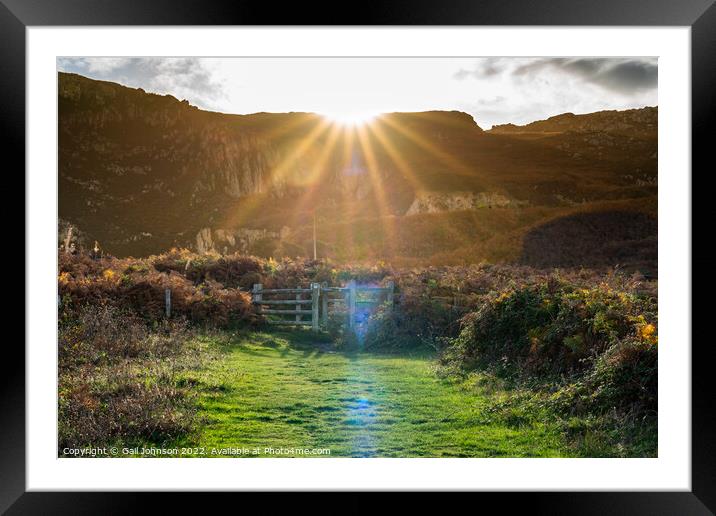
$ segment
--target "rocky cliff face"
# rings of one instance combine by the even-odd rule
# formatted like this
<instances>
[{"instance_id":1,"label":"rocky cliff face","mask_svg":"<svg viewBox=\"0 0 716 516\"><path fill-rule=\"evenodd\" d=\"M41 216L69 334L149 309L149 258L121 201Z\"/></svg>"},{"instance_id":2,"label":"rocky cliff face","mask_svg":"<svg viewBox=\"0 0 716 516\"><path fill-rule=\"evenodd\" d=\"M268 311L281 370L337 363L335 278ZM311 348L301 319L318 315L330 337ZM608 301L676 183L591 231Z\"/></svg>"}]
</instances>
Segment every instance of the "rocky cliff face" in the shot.
<instances>
[{"instance_id":1,"label":"rocky cliff face","mask_svg":"<svg viewBox=\"0 0 716 516\"><path fill-rule=\"evenodd\" d=\"M196 234L196 250L201 253L211 253L228 254L238 252L244 254L255 254L257 244L264 240L284 240L290 235L291 231L288 226L284 226L278 231L274 231L263 229L242 228L234 229L219 229L203 228Z\"/></svg>"},{"instance_id":2,"label":"rocky cliff face","mask_svg":"<svg viewBox=\"0 0 716 516\"><path fill-rule=\"evenodd\" d=\"M487 192L421 192L416 195L415 199L406 213L406 215L411 215L423 213L437 213L487 208L517 206L519 203L500 194Z\"/></svg>"},{"instance_id":3,"label":"rocky cliff face","mask_svg":"<svg viewBox=\"0 0 716 516\"><path fill-rule=\"evenodd\" d=\"M265 138L254 127L230 123L228 118L220 114L203 112L185 102L180 102L172 97L155 95L109 83L90 80L77 75L59 74L61 176L104 195L106 201L112 201L112 187L121 183L121 189L128 190L132 200L152 189L163 191L170 196L187 194L193 205L214 194L222 194L234 199L271 190L281 190L286 182L300 171L300 162L293 162L285 174L275 177L270 173L284 157L281 142Z\"/></svg>"},{"instance_id":4,"label":"rocky cliff face","mask_svg":"<svg viewBox=\"0 0 716 516\"><path fill-rule=\"evenodd\" d=\"M656 107L647 107L640 109L633 109L621 111L610 110L580 115L569 113L562 114L543 120L520 126L512 124L496 125L489 131L498 134L535 133L558 133L567 132L590 133L605 133L613 135L624 135L628 137L656 137L658 118L658 111Z\"/></svg>"}]
</instances>

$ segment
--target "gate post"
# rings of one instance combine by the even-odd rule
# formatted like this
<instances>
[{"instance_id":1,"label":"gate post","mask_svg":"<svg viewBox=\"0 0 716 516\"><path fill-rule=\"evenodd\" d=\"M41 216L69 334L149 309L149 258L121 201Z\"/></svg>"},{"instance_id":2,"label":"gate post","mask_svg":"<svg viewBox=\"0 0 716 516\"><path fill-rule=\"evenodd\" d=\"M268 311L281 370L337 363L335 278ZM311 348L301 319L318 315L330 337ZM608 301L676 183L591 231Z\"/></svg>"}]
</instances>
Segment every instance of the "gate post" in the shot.
<instances>
[{"instance_id":1,"label":"gate post","mask_svg":"<svg viewBox=\"0 0 716 516\"><path fill-rule=\"evenodd\" d=\"M312 330L317 332L319 325L319 305L320 287L320 283L312 283L311 286L312 312Z\"/></svg>"},{"instance_id":2,"label":"gate post","mask_svg":"<svg viewBox=\"0 0 716 516\"><path fill-rule=\"evenodd\" d=\"M393 309L394 299L394 282L390 280L387 284L388 291L387 292L387 301L391 310Z\"/></svg>"},{"instance_id":3,"label":"gate post","mask_svg":"<svg viewBox=\"0 0 716 516\"><path fill-rule=\"evenodd\" d=\"M322 324L325 329L328 325L328 293L325 289L327 288L327 282L322 282L320 291L322 304Z\"/></svg>"},{"instance_id":4,"label":"gate post","mask_svg":"<svg viewBox=\"0 0 716 516\"><path fill-rule=\"evenodd\" d=\"M170 318L171 316L171 289L167 287L166 289L165 287L165 312L166 318Z\"/></svg>"},{"instance_id":5,"label":"gate post","mask_svg":"<svg viewBox=\"0 0 716 516\"><path fill-rule=\"evenodd\" d=\"M353 329L355 324L356 302L356 284L355 280L351 280L348 285L349 291L349 327Z\"/></svg>"},{"instance_id":6,"label":"gate post","mask_svg":"<svg viewBox=\"0 0 716 516\"><path fill-rule=\"evenodd\" d=\"M262 284L258 283L260 284L254 284L253 287L253 297L252 301L257 302L263 301L262 300L262 293L261 295L262 288Z\"/></svg>"}]
</instances>

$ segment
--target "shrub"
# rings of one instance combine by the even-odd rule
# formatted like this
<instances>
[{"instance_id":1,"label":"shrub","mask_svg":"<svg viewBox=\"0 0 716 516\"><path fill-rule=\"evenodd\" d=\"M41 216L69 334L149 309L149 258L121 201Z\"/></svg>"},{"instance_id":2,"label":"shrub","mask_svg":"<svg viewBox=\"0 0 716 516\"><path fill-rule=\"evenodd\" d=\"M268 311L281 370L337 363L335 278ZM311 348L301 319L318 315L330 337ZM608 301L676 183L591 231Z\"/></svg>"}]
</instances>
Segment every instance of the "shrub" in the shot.
<instances>
[{"instance_id":1,"label":"shrub","mask_svg":"<svg viewBox=\"0 0 716 516\"><path fill-rule=\"evenodd\" d=\"M450 326L454 319L450 314L450 309L437 302L433 302L427 299L405 298L396 309L383 303L370 317L364 340L365 349L396 351L421 348L426 348L438 349L450 331Z\"/></svg>"},{"instance_id":2,"label":"shrub","mask_svg":"<svg viewBox=\"0 0 716 516\"><path fill-rule=\"evenodd\" d=\"M603 411L616 410L622 413L628 412L647 415L656 415L658 403L657 392L658 353L656 344L640 338L629 338L615 344L597 359L594 367L584 379L579 382L572 396L565 396L570 402L586 400L579 405L586 404L597 407Z\"/></svg>"},{"instance_id":3,"label":"shrub","mask_svg":"<svg viewBox=\"0 0 716 516\"><path fill-rule=\"evenodd\" d=\"M348 312L344 309L338 309L329 314L326 330L335 348L346 351L351 351L359 349L359 338L356 332L349 328L348 323Z\"/></svg>"},{"instance_id":4,"label":"shrub","mask_svg":"<svg viewBox=\"0 0 716 516\"><path fill-rule=\"evenodd\" d=\"M167 263L180 263L176 255L171 260L165 256L163 272L159 272L151 263L138 261L106 259L96 261L83 256L68 256L61 259L58 285L64 311L87 305L108 305L127 310L147 321L162 321L165 316L165 289L171 289L172 316L184 317L193 323L221 327L232 325L253 323L256 319L249 294L238 288L228 288L222 283L209 279L197 284L175 270L167 267ZM234 261L229 276L233 280L241 271L238 264L244 262ZM243 273L239 281L248 273Z\"/></svg>"},{"instance_id":5,"label":"shrub","mask_svg":"<svg viewBox=\"0 0 716 516\"><path fill-rule=\"evenodd\" d=\"M153 379L149 373L141 373L128 366L119 366L106 369L82 369L71 375L65 374L60 376L58 416L58 442L60 451L65 448L100 447L116 443L126 446L147 442L161 443L178 437L192 430L194 412L187 398L187 392L174 386L165 379ZM156 370L154 374L173 375Z\"/></svg>"},{"instance_id":6,"label":"shrub","mask_svg":"<svg viewBox=\"0 0 716 516\"><path fill-rule=\"evenodd\" d=\"M174 439L191 430L194 424L194 410L191 405L188 390L178 387L178 376L184 368L193 366L198 355L191 345L191 335L185 322L177 319L150 326L143 318L109 305L97 306L84 306L73 312L65 311L59 325L59 344L58 441L60 449L89 446L98 447L117 443L126 446L148 442L159 443Z\"/></svg>"},{"instance_id":7,"label":"shrub","mask_svg":"<svg viewBox=\"0 0 716 516\"><path fill-rule=\"evenodd\" d=\"M583 432L594 432L595 428L612 435L612 441L620 442L635 434L644 435L650 443L657 407L657 375L658 365L656 303L652 297L619 291L603 284L589 289L553 279L543 283L493 295L480 309L465 316L459 336L450 341L440 359L443 374L463 374L476 370L488 371L534 393L526 403L532 407L549 407L565 418L577 416L592 421L591 427L582 428ZM525 403L514 397L503 407L506 414Z\"/></svg>"},{"instance_id":8,"label":"shrub","mask_svg":"<svg viewBox=\"0 0 716 516\"><path fill-rule=\"evenodd\" d=\"M468 370L481 366L501 366L505 373L569 375L593 367L595 359L616 344L632 338L655 342L656 307L652 301L602 286L589 289L576 287L570 284L552 281L494 295L478 310L467 315L463 320L460 334L452 343L443 360L458 362L463 369Z\"/></svg>"}]
</instances>

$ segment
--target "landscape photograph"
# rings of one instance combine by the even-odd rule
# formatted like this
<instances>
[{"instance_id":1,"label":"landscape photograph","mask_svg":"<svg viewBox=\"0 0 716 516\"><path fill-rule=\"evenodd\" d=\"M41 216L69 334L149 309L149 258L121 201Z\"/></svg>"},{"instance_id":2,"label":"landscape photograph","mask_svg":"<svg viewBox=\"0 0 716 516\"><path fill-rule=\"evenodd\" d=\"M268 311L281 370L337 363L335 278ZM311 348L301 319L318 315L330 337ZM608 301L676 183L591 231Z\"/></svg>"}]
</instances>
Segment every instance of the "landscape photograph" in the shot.
<instances>
[{"instance_id":1,"label":"landscape photograph","mask_svg":"<svg viewBox=\"0 0 716 516\"><path fill-rule=\"evenodd\" d=\"M561 57L359 58L62 57L57 59L58 210L57 231L57 454L63 458L405 458L658 457L658 59L651 57Z\"/></svg>"}]
</instances>

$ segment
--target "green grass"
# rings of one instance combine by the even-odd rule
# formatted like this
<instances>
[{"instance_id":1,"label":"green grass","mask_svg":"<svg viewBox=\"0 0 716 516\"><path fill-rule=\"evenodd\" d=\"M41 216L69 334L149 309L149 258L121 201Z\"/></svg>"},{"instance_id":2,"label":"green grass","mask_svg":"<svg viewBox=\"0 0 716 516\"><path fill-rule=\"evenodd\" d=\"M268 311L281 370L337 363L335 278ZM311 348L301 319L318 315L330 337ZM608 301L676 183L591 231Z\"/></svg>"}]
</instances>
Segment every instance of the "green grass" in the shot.
<instances>
[{"instance_id":1,"label":"green grass","mask_svg":"<svg viewBox=\"0 0 716 516\"><path fill-rule=\"evenodd\" d=\"M265 453L265 449L329 448L331 457L539 457L568 455L568 449L558 428L538 423L512 422L494 418L487 408L492 398L501 394L482 389L478 383L456 383L438 378L433 371L433 356L428 354L388 355L331 351L321 338L307 332L257 333L240 335L221 334L206 338L217 352L206 368L186 374L182 382L195 386L197 404L202 422L198 430L177 444L182 447L199 447L200 454L211 456L213 449L236 449L259 450L258 456L276 456ZM298 456L295 452L281 456Z\"/></svg>"}]
</instances>

